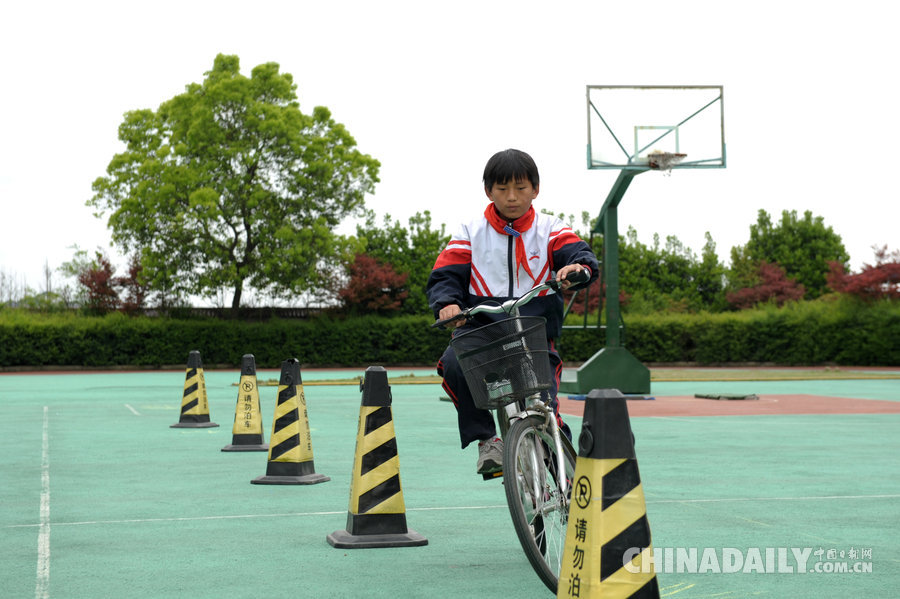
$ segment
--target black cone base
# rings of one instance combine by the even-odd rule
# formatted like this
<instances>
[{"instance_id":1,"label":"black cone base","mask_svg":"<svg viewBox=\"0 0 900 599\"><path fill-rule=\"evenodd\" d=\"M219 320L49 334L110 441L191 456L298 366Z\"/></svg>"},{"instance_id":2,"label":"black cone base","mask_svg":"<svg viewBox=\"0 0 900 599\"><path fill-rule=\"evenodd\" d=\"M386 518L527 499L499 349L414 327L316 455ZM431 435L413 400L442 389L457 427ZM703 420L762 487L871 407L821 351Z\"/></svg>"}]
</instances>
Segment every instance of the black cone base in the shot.
<instances>
[{"instance_id":1,"label":"black cone base","mask_svg":"<svg viewBox=\"0 0 900 599\"><path fill-rule=\"evenodd\" d=\"M219 424L212 422L187 422L181 422L171 425L170 424L170 428L206 428L219 427Z\"/></svg>"},{"instance_id":2,"label":"black cone base","mask_svg":"<svg viewBox=\"0 0 900 599\"><path fill-rule=\"evenodd\" d=\"M266 475L253 479L250 483L257 484L286 485L308 485L330 481L330 477L316 473L313 460L302 462L288 462L268 461Z\"/></svg>"},{"instance_id":3,"label":"black cone base","mask_svg":"<svg viewBox=\"0 0 900 599\"><path fill-rule=\"evenodd\" d=\"M297 476L281 475L267 475L256 478L250 481L253 484L285 485L310 485L325 482L331 480L330 477L315 473Z\"/></svg>"},{"instance_id":4,"label":"black cone base","mask_svg":"<svg viewBox=\"0 0 900 599\"><path fill-rule=\"evenodd\" d=\"M327 536L327 542L334 547L352 549L423 546L428 544L427 538L408 528L407 533L397 534L376 534L354 535L345 530L334 532Z\"/></svg>"},{"instance_id":5,"label":"black cone base","mask_svg":"<svg viewBox=\"0 0 900 599\"><path fill-rule=\"evenodd\" d=\"M223 452L239 452L262 451L268 451L269 447L268 443L262 444L231 444L227 445L220 450Z\"/></svg>"}]
</instances>

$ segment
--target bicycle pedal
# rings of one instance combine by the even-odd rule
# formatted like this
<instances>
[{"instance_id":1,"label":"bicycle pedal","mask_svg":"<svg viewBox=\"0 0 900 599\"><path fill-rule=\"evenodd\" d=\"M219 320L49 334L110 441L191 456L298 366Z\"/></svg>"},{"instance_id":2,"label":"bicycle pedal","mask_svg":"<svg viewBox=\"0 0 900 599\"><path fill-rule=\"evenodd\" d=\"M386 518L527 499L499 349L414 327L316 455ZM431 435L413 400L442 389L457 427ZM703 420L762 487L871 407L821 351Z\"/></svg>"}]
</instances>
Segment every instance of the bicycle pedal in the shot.
<instances>
[{"instance_id":1,"label":"bicycle pedal","mask_svg":"<svg viewBox=\"0 0 900 599\"><path fill-rule=\"evenodd\" d=\"M483 480L490 480L502 477L503 473L502 469L497 471L485 473L482 473Z\"/></svg>"}]
</instances>

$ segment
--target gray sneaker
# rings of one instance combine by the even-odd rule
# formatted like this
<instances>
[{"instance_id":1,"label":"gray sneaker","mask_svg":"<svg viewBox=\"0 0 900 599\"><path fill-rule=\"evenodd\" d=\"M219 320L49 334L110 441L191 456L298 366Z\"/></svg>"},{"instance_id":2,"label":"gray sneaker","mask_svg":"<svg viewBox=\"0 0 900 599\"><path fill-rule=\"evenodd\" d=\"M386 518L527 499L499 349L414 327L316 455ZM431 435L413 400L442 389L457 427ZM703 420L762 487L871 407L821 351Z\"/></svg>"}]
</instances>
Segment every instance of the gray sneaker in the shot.
<instances>
[{"instance_id":1,"label":"gray sneaker","mask_svg":"<svg viewBox=\"0 0 900 599\"><path fill-rule=\"evenodd\" d=\"M488 474L502 470L503 448L502 440L498 437L495 438L479 442L478 449L477 473L482 474Z\"/></svg>"}]
</instances>

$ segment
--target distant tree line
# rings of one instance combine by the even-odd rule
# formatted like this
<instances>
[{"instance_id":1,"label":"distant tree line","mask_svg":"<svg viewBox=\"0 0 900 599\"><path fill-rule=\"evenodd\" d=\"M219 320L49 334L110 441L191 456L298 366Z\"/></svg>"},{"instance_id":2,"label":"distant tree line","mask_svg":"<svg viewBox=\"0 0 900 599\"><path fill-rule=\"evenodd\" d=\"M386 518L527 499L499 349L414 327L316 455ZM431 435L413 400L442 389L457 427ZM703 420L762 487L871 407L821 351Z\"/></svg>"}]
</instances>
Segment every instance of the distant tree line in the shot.
<instances>
[{"instance_id":1,"label":"distant tree line","mask_svg":"<svg viewBox=\"0 0 900 599\"><path fill-rule=\"evenodd\" d=\"M776 224L765 210L759 210L756 223L751 225L747 244L731 248L731 265L727 266L719 260L712 235L707 231L705 244L698 256L675 236L667 236L664 245L656 234L650 246L639 241L637 231L632 227L618 240L620 300L625 314L720 312L750 308L763 304L781 306L790 301L811 300L836 292L869 299L900 297L900 251L889 253L886 247L874 247L877 264L864 266L860 274L848 272L849 257L838 234L819 217L807 211L799 218L796 211L784 211ZM599 279L587 295L587 310L597 310L603 294ZM572 309L574 313L584 313L584 298L575 297ZM602 255L602 237L594 237L593 247L598 256ZM587 215L582 215L585 225L590 225Z\"/></svg>"},{"instance_id":2,"label":"distant tree line","mask_svg":"<svg viewBox=\"0 0 900 599\"><path fill-rule=\"evenodd\" d=\"M633 226L619 239L620 299L625 314L721 312L772 304L778 306L792 301L813 300L834 292L866 299L900 299L900 251L876 246L874 264L866 264L857 274L847 271L848 256L838 235L818 217L807 211L801 219L792 211L783 211L781 220L774 224L769 214L761 209L746 244L731 249L732 265L727 267L719 260L712 235L707 232L705 245L698 256L675 236L668 236L663 244L657 234L650 245L641 242ZM367 209L354 234L341 239L340 245L350 251L320 257L322 290L304 298L307 305L316 305L335 315L430 315L423 287L438 255L450 238L445 225L435 226L429 211L415 214L405 225L385 214L379 223L375 213ZM67 286L64 292L27 293L16 303L7 295L4 303L44 311L77 308L90 315L118 311L128 314L145 313L149 307L157 313L185 306L184 302L173 302L168 289L144 277L139 254L133 254L123 274L117 274L108 257L99 249L92 256L77 247L73 259L60 267L58 272L75 280L75 292ZM599 279L588 292L574 298L572 311L577 314L599 311L603 291ZM602 258L602 237L579 232ZM8 278L0 277L0 300L4 299L2 286ZM590 230L590 221L583 215L584 225Z\"/></svg>"}]
</instances>

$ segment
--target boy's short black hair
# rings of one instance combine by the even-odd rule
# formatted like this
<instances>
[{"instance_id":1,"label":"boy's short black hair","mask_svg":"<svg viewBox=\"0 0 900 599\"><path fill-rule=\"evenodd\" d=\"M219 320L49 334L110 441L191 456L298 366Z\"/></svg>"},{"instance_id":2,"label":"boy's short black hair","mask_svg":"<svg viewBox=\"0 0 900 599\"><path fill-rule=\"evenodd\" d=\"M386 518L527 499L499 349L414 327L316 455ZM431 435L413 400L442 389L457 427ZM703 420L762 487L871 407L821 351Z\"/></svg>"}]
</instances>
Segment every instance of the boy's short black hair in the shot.
<instances>
[{"instance_id":1,"label":"boy's short black hair","mask_svg":"<svg viewBox=\"0 0 900 599\"><path fill-rule=\"evenodd\" d=\"M485 168L483 178L485 189L491 190L494 184L505 184L512 181L528 180L536 189L539 185L539 175L537 167L531 156L524 152L514 149L508 149L496 153L488 161Z\"/></svg>"}]
</instances>

